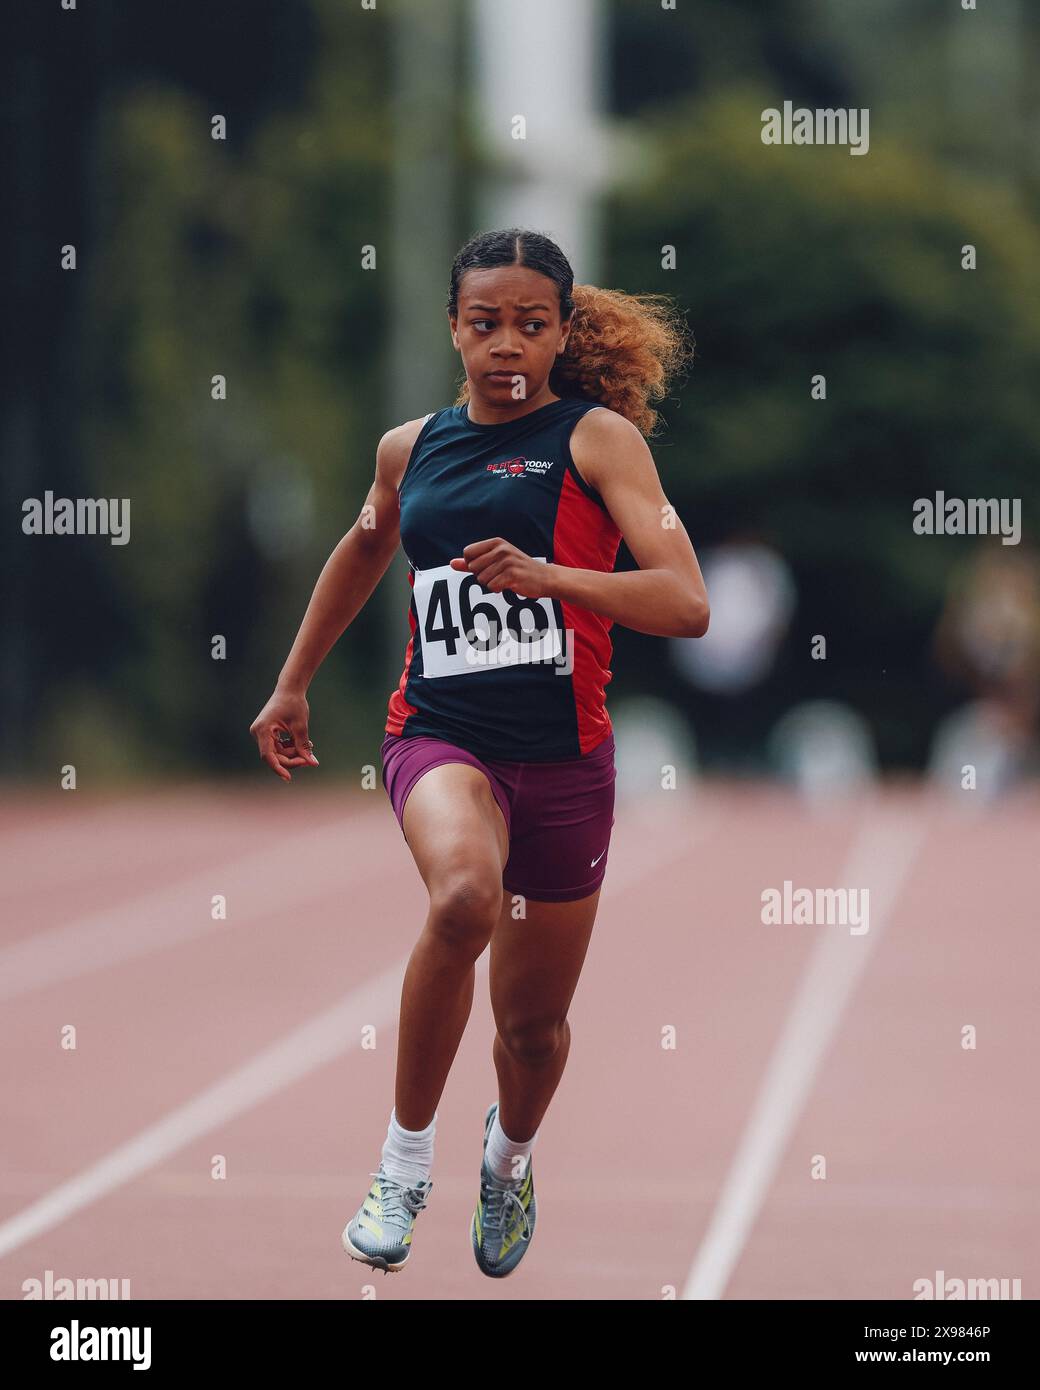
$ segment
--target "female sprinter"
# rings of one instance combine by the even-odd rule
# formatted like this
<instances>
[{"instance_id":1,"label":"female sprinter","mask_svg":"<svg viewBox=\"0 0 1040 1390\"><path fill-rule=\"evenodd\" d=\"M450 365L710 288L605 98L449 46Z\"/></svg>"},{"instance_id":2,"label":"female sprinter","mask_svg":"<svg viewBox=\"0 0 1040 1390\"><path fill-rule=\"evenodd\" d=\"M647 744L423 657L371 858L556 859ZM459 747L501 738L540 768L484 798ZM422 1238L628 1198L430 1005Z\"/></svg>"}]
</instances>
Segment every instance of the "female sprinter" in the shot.
<instances>
[{"instance_id":1,"label":"female sprinter","mask_svg":"<svg viewBox=\"0 0 1040 1390\"><path fill-rule=\"evenodd\" d=\"M452 339L466 373L457 404L391 429L378 443L374 481L361 514L326 562L274 693L251 727L263 760L286 781L292 768L317 765L308 736L307 688L321 661L373 592L400 541L410 564L410 636L399 686L390 697L382 751L383 783L429 896L429 912L403 983L394 1107L374 1184L341 1239L351 1257L386 1271L400 1269L409 1256L415 1221L429 1194L437 1107L471 1009L476 961L488 944L499 1098L485 1113L479 1200L469 1228L476 1263L492 1278L511 1274L528 1249L537 1218L530 1152L569 1055L568 1011L593 929L613 822L615 745L605 703L613 622L660 636L701 636L708 627L708 606L700 569L686 531L667 502L646 442L658 418L647 402L661 398L690 351L681 319L665 299L576 285L565 254L544 235L512 228L476 236L454 258L447 309ZM622 537L640 569L612 573Z\"/></svg>"}]
</instances>

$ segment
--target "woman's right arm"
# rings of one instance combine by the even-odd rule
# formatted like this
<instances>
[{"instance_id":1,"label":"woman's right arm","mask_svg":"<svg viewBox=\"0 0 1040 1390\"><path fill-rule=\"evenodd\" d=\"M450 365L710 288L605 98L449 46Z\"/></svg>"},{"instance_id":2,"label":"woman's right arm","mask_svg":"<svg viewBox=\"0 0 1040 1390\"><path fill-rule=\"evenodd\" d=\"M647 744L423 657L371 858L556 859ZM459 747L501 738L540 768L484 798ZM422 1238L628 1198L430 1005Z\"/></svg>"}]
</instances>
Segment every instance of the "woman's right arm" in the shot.
<instances>
[{"instance_id":1,"label":"woman's right arm","mask_svg":"<svg viewBox=\"0 0 1040 1390\"><path fill-rule=\"evenodd\" d=\"M377 448L375 478L356 522L331 553L317 581L297 635L269 700L249 728L257 742L260 756L283 780L292 781L289 768L319 764L308 743L309 708L305 692L322 661L368 600L389 565L399 543L399 510L397 490L423 421L415 419L384 434ZM291 735L291 743L280 743L277 736L282 730Z\"/></svg>"}]
</instances>

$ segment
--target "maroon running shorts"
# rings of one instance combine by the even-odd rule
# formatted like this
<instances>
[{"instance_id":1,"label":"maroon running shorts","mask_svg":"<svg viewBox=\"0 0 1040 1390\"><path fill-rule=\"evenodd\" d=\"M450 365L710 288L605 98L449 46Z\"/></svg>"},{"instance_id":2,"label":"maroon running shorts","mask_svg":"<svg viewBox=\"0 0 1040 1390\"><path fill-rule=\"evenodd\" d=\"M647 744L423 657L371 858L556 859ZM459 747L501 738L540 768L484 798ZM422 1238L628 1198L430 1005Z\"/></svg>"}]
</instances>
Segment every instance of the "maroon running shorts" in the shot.
<instances>
[{"instance_id":1,"label":"maroon running shorts","mask_svg":"<svg viewBox=\"0 0 1040 1390\"><path fill-rule=\"evenodd\" d=\"M614 808L616 771L614 738L612 733L590 753L578 758L551 762L517 762L483 759L451 743L428 736L387 735L382 745L383 783L403 832L403 807L412 788L424 773L445 763L465 762L484 772L504 817L509 837L509 856L503 871L503 890L537 901L565 902L580 899L595 892L604 879Z\"/></svg>"}]
</instances>

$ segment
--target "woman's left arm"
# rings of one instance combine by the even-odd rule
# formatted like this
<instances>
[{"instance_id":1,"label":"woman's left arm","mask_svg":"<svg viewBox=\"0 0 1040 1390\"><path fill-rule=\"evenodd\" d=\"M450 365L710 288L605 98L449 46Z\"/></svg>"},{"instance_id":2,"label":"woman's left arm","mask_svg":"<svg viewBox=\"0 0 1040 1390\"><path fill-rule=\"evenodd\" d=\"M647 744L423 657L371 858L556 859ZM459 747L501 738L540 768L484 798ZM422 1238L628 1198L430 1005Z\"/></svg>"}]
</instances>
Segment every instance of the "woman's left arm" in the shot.
<instances>
[{"instance_id":1,"label":"woman's left arm","mask_svg":"<svg viewBox=\"0 0 1040 1390\"><path fill-rule=\"evenodd\" d=\"M549 564L543 593L593 611L632 629L658 636L703 637L709 626L709 604L701 572L688 532L664 494L651 452L639 430L616 412L598 409L583 416L571 436L571 456L581 476L599 493L640 569L613 573Z\"/></svg>"}]
</instances>

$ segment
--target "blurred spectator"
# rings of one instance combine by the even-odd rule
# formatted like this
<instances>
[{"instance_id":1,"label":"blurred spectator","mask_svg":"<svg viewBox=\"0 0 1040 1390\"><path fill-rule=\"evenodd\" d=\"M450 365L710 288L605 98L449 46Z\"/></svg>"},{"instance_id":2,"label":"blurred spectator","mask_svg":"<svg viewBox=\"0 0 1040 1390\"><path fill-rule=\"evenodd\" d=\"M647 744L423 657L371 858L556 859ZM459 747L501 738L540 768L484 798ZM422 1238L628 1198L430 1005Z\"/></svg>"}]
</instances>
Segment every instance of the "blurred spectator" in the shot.
<instances>
[{"instance_id":1,"label":"blurred spectator","mask_svg":"<svg viewBox=\"0 0 1040 1390\"><path fill-rule=\"evenodd\" d=\"M672 658L694 686L711 694L739 695L767 677L795 607L795 586L786 562L776 551L757 541L733 541L707 551L700 560L711 606L711 626L704 638L671 638Z\"/></svg>"},{"instance_id":2,"label":"blurred spectator","mask_svg":"<svg viewBox=\"0 0 1040 1390\"><path fill-rule=\"evenodd\" d=\"M616 796L618 805L624 804L631 810L646 808L671 814L673 799L660 794L674 788L684 795L694 787L698 777L698 758L695 738L685 718L670 703L652 696L636 696L618 700L611 714L616 750Z\"/></svg>"},{"instance_id":3,"label":"blurred spectator","mask_svg":"<svg viewBox=\"0 0 1040 1390\"><path fill-rule=\"evenodd\" d=\"M861 793L875 779L877 759L870 728L865 719L849 707L834 701L818 700L804 702L791 709L778 721L769 739L771 761L781 777L792 783L811 804L829 805L832 801Z\"/></svg>"},{"instance_id":4,"label":"blurred spectator","mask_svg":"<svg viewBox=\"0 0 1040 1390\"><path fill-rule=\"evenodd\" d=\"M934 656L943 670L977 697L945 720L935 733L930 760L930 775L951 787L966 787L967 768L973 768L977 787L988 799L1034 768L1037 761L1037 716L1040 709L1040 561L1032 549L994 545L981 547L951 582L934 638Z\"/></svg>"}]
</instances>

